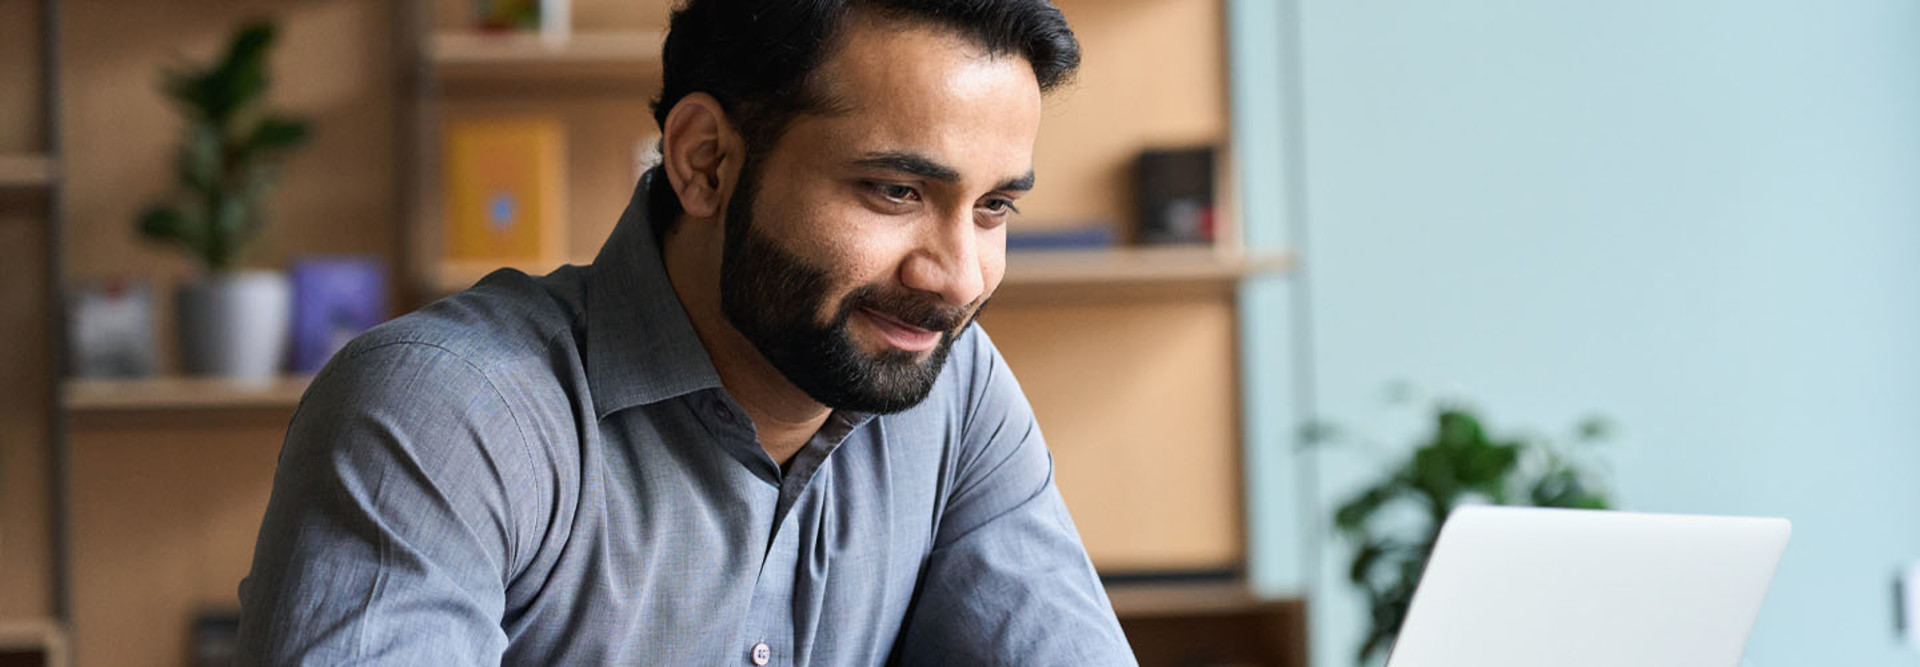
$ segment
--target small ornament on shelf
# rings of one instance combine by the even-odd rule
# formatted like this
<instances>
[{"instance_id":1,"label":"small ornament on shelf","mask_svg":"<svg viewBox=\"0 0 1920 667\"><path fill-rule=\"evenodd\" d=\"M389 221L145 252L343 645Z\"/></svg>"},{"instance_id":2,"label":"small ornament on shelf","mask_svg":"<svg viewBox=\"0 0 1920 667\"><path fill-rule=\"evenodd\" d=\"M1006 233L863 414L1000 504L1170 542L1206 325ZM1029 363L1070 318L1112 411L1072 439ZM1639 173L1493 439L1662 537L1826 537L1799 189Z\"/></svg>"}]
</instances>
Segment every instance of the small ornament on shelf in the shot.
<instances>
[{"instance_id":1,"label":"small ornament on shelf","mask_svg":"<svg viewBox=\"0 0 1920 667\"><path fill-rule=\"evenodd\" d=\"M1138 214L1135 240L1141 244L1210 243L1216 239L1215 173L1216 151L1211 145L1191 148L1143 151L1136 162L1136 187Z\"/></svg>"},{"instance_id":2,"label":"small ornament on shelf","mask_svg":"<svg viewBox=\"0 0 1920 667\"><path fill-rule=\"evenodd\" d=\"M571 35L570 0L475 0L475 22L480 30L486 32L537 31L549 42L565 42Z\"/></svg>"},{"instance_id":3,"label":"small ornament on shelf","mask_svg":"<svg viewBox=\"0 0 1920 667\"><path fill-rule=\"evenodd\" d=\"M151 284L145 281L111 279L78 285L70 289L68 316L69 339L72 345L70 373L76 378L134 378L151 376L156 372L158 365L154 327L153 292Z\"/></svg>"}]
</instances>

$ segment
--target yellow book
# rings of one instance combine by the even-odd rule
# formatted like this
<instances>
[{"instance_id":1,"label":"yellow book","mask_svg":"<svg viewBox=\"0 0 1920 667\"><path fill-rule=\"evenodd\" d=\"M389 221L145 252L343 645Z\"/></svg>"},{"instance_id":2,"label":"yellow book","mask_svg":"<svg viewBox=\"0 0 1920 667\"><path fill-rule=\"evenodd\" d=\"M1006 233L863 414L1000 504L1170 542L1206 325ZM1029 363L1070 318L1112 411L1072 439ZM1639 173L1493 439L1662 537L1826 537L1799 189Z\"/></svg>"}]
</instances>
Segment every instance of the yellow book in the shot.
<instances>
[{"instance_id":1,"label":"yellow book","mask_svg":"<svg viewBox=\"0 0 1920 667\"><path fill-rule=\"evenodd\" d=\"M564 260L566 187L565 128L556 118L524 118L453 121L444 134L445 258L449 263L512 266L529 270L542 270Z\"/></svg>"}]
</instances>

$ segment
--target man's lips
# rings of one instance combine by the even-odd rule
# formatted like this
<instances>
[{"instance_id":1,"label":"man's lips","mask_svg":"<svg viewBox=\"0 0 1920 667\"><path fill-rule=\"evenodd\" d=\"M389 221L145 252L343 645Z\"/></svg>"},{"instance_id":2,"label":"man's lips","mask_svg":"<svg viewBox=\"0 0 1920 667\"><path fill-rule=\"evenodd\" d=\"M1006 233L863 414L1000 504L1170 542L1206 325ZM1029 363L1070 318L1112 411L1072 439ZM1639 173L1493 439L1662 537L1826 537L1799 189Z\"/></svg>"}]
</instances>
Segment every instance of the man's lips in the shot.
<instances>
[{"instance_id":1,"label":"man's lips","mask_svg":"<svg viewBox=\"0 0 1920 667\"><path fill-rule=\"evenodd\" d=\"M904 350L915 352L930 350L938 344L942 335L941 332L931 331L910 325L874 310L863 308L860 310L891 345Z\"/></svg>"}]
</instances>

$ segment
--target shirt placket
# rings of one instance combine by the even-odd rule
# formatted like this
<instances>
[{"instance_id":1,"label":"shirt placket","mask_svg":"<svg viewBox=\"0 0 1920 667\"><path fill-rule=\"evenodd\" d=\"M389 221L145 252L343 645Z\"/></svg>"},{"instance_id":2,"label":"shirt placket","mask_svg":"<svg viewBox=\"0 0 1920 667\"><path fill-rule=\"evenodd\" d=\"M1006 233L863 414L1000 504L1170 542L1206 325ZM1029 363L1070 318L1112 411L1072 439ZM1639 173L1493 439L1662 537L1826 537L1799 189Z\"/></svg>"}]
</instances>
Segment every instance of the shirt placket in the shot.
<instances>
[{"instance_id":1,"label":"shirt placket","mask_svg":"<svg viewBox=\"0 0 1920 667\"><path fill-rule=\"evenodd\" d=\"M749 665L794 665L792 597L795 586L798 554L798 530L790 528L792 521L784 521L781 527L773 532L755 587L744 638L741 644L746 648L742 656Z\"/></svg>"},{"instance_id":2,"label":"shirt placket","mask_svg":"<svg viewBox=\"0 0 1920 667\"><path fill-rule=\"evenodd\" d=\"M852 419L835 413L795 456L784 473L774 468L779 491L768 542L754 589L743 640L745 664L757 666L798 664L797 648L794 644L794 592L798 584L801 532L808 523L797 517L815 509L807 494L809 487L828 457L864 419Z\"/></svg>"}]
</instances>

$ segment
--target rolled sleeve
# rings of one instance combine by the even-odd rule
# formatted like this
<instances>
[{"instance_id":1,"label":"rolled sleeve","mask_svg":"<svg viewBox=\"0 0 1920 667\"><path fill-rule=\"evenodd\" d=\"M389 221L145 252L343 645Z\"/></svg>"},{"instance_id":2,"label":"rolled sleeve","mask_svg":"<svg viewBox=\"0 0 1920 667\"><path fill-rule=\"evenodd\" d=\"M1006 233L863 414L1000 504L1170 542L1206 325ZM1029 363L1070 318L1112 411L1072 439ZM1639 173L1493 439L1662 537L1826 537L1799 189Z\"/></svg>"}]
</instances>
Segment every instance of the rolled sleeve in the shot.
<instances>
[{"instance_id":1,"label":"rolled sleeve","mask_svg":"<svg viewBox=\"0 0 1920 667\"><path fill-rule=\"evenodd\" d=\"M1133 665L1135 660L1055 484L1051 459L1028 403L992 344L979 334L969 410L963 423L963 446L956 479L937 532L920 591L903 633L895 663L918 665Z\"/></svg>"},{"instance_id":2,"label":"rolled sleeve","mask_svg":"<svg viewBox=\"0 0 1920 667\"><path fill-rule=\"evenodd\" d=\"M241 584L240 664L498 664L508 641L501 627L506 586L518 552L507 479L526 466L523 439L508 404L481 370L444 349L425 344L393 343L349 352L316 378L289 427L249 576Z\"/></svg>"}]
</instances>

